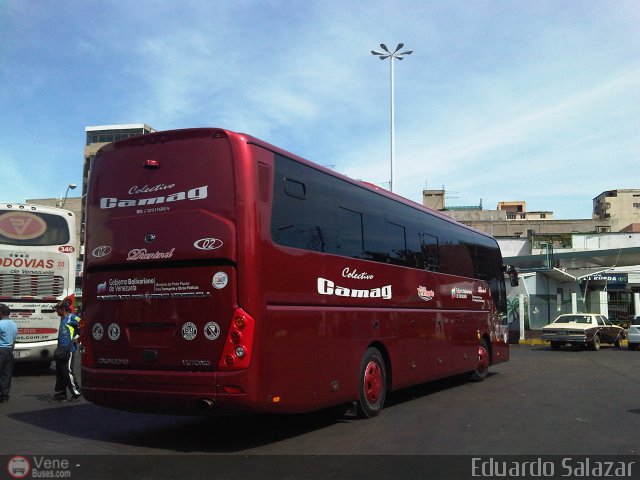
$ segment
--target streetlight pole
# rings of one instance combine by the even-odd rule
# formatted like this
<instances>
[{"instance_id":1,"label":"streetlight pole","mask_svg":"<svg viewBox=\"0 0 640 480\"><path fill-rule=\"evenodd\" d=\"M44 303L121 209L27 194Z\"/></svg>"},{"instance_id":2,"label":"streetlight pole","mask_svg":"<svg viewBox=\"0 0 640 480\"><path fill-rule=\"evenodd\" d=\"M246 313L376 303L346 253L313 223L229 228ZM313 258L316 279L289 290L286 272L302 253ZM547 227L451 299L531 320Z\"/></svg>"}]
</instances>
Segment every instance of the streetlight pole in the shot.
<instances>
[{"instance_id":1,"label":"streetlight pole","mask_svg":"<svg viewBox=\"0 0 640 480\"><path fill-rule=\"evenodd\" d=\"M390 175L389 189L392 193L394 190L394 160L395 142L394 119L394 59L403 60L404 56L412 54L413 50L408 50L398 53L400 49L404 48L404 43L399 43L394 51L391 53L384 43L379 45L383 52L372 50L371 52L374 56L378 56L380 60L390 59L390 132L391 136L390 155L391 170Z\"/></svg>"},{"instance_id":2,"label":"streetlight pole","mask_svg":"<svg viewBox=\"0 0 640 480\"><path fill-rule=\"evenodd\" d=\"M71 183L73 184L69 184L67 188L65 193L64 198L61 202L58 203L58 208L63 208L66 202L69 190L71 189L72 190L76 188L77 186L78 185Z\"/></svg>"}]
</instances>

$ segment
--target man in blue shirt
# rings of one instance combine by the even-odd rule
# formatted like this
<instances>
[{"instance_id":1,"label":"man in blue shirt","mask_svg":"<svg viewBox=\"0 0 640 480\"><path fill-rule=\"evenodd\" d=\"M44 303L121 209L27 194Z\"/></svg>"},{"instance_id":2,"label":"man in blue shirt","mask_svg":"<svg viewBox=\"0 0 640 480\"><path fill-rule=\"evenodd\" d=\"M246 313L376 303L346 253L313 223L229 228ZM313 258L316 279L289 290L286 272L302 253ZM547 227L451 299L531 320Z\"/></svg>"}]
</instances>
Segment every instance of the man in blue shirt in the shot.
<instances>
[{"instance_id":1,"label":"man in blue shirt","mask_svg":"<svg viewBox=\"0 0 640 480\"><path fill-rule=\"evenodd\" d=\"M80 328L79 325L80 318L72 312L71 302L68 300L64 300L55 305L54 309L61 318L58 335L58 350L64 351L65 355L61 356L56 355L56 377L55 392L50 401L55 402L67 401L67 388L71 392L71 396L68 401L73 402L81 398L80 388L79 387L73 371L73 366L76 348L75 340L78 338Z\"/></svg>"},{"instance_id":2,"label":"man in blue shirt","mask_svg":"<svg viewBox=\"0 0 640 480\"><path fill-rule=\"evenodd\" d=\"M13 351L18 331L16 323L10 319L10 309L4 304L0 304L0 404L9 401L9 393L14 362Z\"/></svg>"}]
</instances>

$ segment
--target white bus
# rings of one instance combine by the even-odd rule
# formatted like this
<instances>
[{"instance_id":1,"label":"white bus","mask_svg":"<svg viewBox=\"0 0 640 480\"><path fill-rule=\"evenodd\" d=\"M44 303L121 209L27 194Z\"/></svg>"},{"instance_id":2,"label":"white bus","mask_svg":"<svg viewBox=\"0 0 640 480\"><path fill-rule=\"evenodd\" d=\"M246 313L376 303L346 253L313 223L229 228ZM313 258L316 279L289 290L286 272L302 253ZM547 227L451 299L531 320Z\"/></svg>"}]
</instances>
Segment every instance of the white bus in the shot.
<instances>
[{"instance_id":1,"label":"white bus","mask_svg":"<svg viewBox=\"0 0 640 480\"><path fill-rule=\"evenodd\" d=\"M78 251L74 213L67 210L45 206L26 204L5 204L0 204L0 302L6 304L11 310L11 318L16 321L19 331L14 351L16 361L39 362L47 366L52 361L57 342L59 318L53 309L54 303L67 298L74 300L76 266Z\"/></svg>"}]
</instances>

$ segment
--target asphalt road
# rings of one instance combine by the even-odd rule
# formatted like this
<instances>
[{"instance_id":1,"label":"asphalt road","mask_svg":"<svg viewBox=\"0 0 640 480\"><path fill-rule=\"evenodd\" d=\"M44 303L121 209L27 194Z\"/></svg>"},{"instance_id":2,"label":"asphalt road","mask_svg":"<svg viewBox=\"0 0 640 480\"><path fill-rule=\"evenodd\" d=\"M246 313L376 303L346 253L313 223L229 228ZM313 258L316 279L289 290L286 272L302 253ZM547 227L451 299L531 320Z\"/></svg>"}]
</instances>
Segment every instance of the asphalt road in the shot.
<instances>
[{"instance_id":1,"label":"asphalt road","mask_svg":"<svg viewBox=\"0 0 640 480\"><path fill-rule=\"evenodd\" d=\"M76 454L96 456L111 472L130 456L158 465L170 458L174 468L178 460L220 456L220 466L233 459L304 456L322 464L324 457L339 462L348 457L398 459L404 456L474 455L602 455L640 455L640 352L606 347L597 352L568 348L555 352L544 346L513 346L509 363L492 366L489 377L482 383L469 383L457 377L391 393L382 414L372 419L350 419L338 416L334 410L303 415L277 416L260 415L207 418L135 414L98 407L83 400L77 403L47 404L55 382L53 370L41 371L18 368L14 376L10 402L0 405L0 451L4 459L17 455L33 458L37 455L60 456ZM189 479L189 468L182 465L182 473ZM290 478L317 478L314 474ZM262 474L258 478L281 478Z\"/></svg>"}]
</instances>

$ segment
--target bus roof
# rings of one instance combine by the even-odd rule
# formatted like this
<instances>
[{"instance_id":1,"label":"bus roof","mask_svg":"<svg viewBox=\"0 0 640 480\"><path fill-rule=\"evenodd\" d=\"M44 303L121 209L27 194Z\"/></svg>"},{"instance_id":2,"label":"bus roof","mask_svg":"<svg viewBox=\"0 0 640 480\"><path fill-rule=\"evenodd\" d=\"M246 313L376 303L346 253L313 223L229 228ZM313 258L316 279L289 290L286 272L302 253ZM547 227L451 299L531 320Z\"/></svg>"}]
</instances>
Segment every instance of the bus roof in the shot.
<instances>
[{"instance_id":1,"label":"bus roof","mask_svg":"<svg viewBox=\"0 0 640 480\"><path fill-rule=\"evenodd\" d=\"M116 148L120 145L127 145L136 142L149 142L158 137L201 132L217 132L216 135L242 139L248 144L252 144L294 160L371 191L430 214L450 223L457 225L470 231L488 238L493 238L491 235L459 222L452 218L440 212L420 204L412 200L365 181L352 178L328 168L248 134L216 127L201 127L197 128L178 129L153 132L142 136L125 139L108 144L101 149Z\"/></svg>"}]
</instances>

